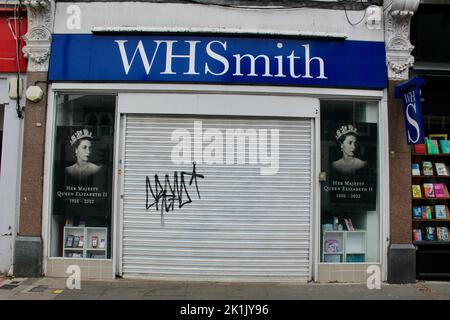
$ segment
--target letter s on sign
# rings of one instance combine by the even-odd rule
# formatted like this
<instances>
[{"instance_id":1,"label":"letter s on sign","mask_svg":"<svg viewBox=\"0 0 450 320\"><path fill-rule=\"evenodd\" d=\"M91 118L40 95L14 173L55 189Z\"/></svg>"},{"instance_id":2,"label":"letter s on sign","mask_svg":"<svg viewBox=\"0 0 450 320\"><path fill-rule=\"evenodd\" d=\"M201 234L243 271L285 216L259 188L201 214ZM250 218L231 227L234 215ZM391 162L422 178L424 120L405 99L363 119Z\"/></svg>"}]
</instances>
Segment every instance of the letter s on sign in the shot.
<instances>
[{"instance_id":1,"label":"letter s on sign","mask_svg":"<svg viewBox=\"0 0 450 320\"><path fill-rule=\"evenodd\" d=\"M411 137L409 129L408 132L408 141L414 144L418 142L421 134L420 130L419 125L415 119L410 116L409 112L410 106L413 110L415 114L416 112L416 105L415 103L411 103L407 105L406 110L406 115L408 123L417 131L416 138L414 141Z\"/></svg>"},{"instance_id":2,"label":"letter s on sign","mask_svg":"<svg viewBox=\"0 0 450 320\"><path fill-rule=\"evenodd\" d=\"M75 30L81 29L81 10L79 6L75 5L71 5L67 7L66 13L70 16L67 18L66 25L69 30Z\"/></svg>"}]
</instances>

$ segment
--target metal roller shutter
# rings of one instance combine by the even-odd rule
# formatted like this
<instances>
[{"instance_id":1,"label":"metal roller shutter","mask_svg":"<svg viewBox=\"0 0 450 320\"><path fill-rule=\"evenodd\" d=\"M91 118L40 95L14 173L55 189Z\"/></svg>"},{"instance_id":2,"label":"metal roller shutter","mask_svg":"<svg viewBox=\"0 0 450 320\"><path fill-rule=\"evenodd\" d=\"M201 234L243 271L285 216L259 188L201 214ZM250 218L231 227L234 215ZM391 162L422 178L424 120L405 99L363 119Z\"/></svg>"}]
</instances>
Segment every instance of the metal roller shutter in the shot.
<instances>
[{"instance_id":1,"label":"metal roller shutter","mask_svg":"<svg viewBox=\"0 0 450 320\"><path fill-rule=\"evenodd\" d=\"M127 115L125 129L124 162L122 270L124 277L143 275L149 278L255 281L308 281L310 264L310 227L312 212L311 201L312 131L310 119L218 118L159 117L146 115ZM261 175L260 169L262 165L247 164L196 164L196 172L205 176L198 179L199 199L193 183L190 187L186 177L186 184L192 201L179 209L177 201L173 211L162 212L153 206L146 210L146 177L148 176L154 188L156 173L164 187L164 177L168 173L172 185L174 171L192 171L192 164L176 165L171 159L172 148L177 144L171 141L171 134L176 129L186 129L191 133L193 142L194 121L201 121L203 130L218 129L223 133L225 142L226 129L270 129L279 129L279 172L274 175ZM268 147L270 155L270 133ZM155 199L150 195L151 204ZM224 146L223 157L226 158Z\"/></svg>"}]
</instances>

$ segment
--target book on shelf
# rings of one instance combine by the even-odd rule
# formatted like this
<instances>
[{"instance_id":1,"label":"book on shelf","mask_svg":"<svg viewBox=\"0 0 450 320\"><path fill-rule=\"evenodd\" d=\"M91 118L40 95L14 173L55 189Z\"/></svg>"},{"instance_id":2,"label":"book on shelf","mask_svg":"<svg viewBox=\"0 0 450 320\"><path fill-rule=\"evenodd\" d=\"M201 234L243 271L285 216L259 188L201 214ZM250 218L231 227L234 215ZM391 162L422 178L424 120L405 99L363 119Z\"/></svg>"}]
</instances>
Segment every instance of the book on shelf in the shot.
<instances>
[{"instance_id":1,"label":"book on shelf","mask_svg":"<svg viewBox=\"0 0 450 320\"><path fill-rule=\"evenodd\" d=\"M422 241L422 233L421 229L413 229L413 241Z\"/></svg>"},{"instance_id":2,"label":"book on shelf","mask_svg":"<svg viewBox=\"0 0 450 320\"><path fill-rule=\"evenodd\" d=\"M412 188L413 198L421 198L422 196L421 189L420 185L412 185Z\"/></svg>"},{"instance_id":3,"label":"book on shelf","mask_svg":"<svg viewBox=\"0 0 450 320\"><path fill-rule=\"evenodd\" d=\"M431 206L423 206L422 209L422 219L432 219L432 210Z\"/></svg>"},{"instance_id":4,"label":"book on shelf","mask_svg":"<svg viewBox=\"0 0 450 320\"><path fill-rule=\"evenodd\" d=\"M353 226L352 222L350 218L344 218L344 221L346 225L347 230L349 231L353 231L355 230Z\"/></svg>"},{"instance_id":5,"label":"book on shelf","mask_svg":"<svg viewBox=\"0 0 450 320\"><path fill-rule=\"evenodd\" d=\"M448 228L444 226L442 227L438 227L436 228L437 238L438 241L448 241Z\"/></svg>"},{"instance_id":6,"label":"book on shelf","mask_svg":"<svg viewBox=\"0 0 450 320\"><path fill-rule=\"evenodd\" d=\"M427 242L428 241L436 241L435 227L432 227L430 226L425 228L426 232L425 233Z\"/></svg>"},{"instance_id":7,"label":"book on shelf","mask_svg":"<svg viewBox=\"0 0 450 320\"><path fill-rule=\"evenodd\" d=\"M441 152L444 154L450 154L450 140L439 140L440 148L441 148Z\"/></svg>"},{"instance_id":8,"label":"book on shelf","mask_svg":"<svg viewBox=\"0 0 450 320\"><path fill-rule=\"evenodd\" d=\"M434 198L435 196L434 185L431 183L424 183L423 186L424 193L424 197L429 198Z\"/></svg>"},{"instance_id":9,"label":"book on shelf","mask_svg":"<svg viewBox=\"0 0 450 320\"><path fill-rule=\"evenodd\" d=\"M91 241L91 247L93 248L97 248L98 244L98 236L92 236Z\"/></svg>"},{"instance_id":10,"label":"book on shelf","mask_svg":"<svg viewBox=\"0 0 450 320\"><path fill-rule=\"evenodd\" d=\"M73 222L74 222L72 218L67 218L65 222L65 226L73 226Z\"/></svg>"},{"instance_id":11,"label":"book on shelf","mask_svg":"<svg viewBox=\"0 0 450 320\"><path fill-rule=\"evenodd\" d=\"M413 219L422 219L422 208L420 207L413 207L412 209L413 215Z\"/></svg>"},{"instance_id":12,"label":"book on shelf","mask_svg":"<svg viewBox=\"0 0 450 320\"><path fill-rule=\"evenodd\" d=\"M434 189L435 197L438 198L446 198L445 187L443 183L437 183L435 184L434 185Z\"/></svg>"},{"instance_id":13,"label":"book on shelf","mask_svg":"<svg viewBox=\"0 0 450 320\"><path fill-rule=\"evenodd\" d=\"M446 205L435 205L435 213L436 219L446 219L447 217L447 210Z\"/></svg>"},{"instance_id":14,"label":"book on shelf","mask_svg":"<svg viewBox=\"0 0 450 320\"><path fill-rule=\"evenodd\" d=\"M448 171L446 166L445 163L435 163L435 166L437 175L442 176L448 176Z\"/></svg>"},{"instance_id":15,"label":"book on shelf","mask_svg":"<svg viewBox=\"0 0 450 320\"><path fill-rule=\"evenodd\" d=\"M327 239L325 242L325 252L328 253L336 253L341 251L340 246L340 241L336 239Z\"/></svg>"},{"instance_id":16,"label":"book on shelf","mask_svg":"<svg viewBox=\"0 0 450 320\"><path fill-rule=\"evenodd\" d=\"M74 236L72 235L68 235L66 238L66 240L65 247L70 248L73 246Z\"/></svg>"},{"instance_id":17,"label":"book on shelf","mask_svg":"<svg viewBox=\"0 0 450 320\"><path fill-rule=\"evenodd\" d=\"M423 175L426 176L433 176L434 173L433 168L432 162L428 161L423 161L425 162L422 162Z\"/></svg>"},{"instance_id":18,"label":"book on shelf","mask_svg":"<svg viewBox=\"0 0 450 320\"><path fill-rule=\"evenodd\" d=\"M428 154L439 154L438 140L432 139L426 139L426 143L427 151Z\"/></svg>"},{"instance_id":19,"label":"book on shelf","mask_svg":"<svg viewBox=\"0 0 450 320\"><path fill-rule=\"evenodd\" d=\"M412 170L412 176L420 176L420 172L419 163L413 163L411 164Z\"/></svg>"},{"instance_id":20,"label":"book on shelf","mask_svg":"<svg viewBox=\"0 0 450 320\"><path fill-rule=\"evenodd\" d=\"M73 242L73 246L71 247L78 248L79 244L80 236L74 236Z\"/></svg>"},{"instance_id":21,"label":"book on shelf","mask_svg":"<svg viewBox=\"0 0 450 320\"><path fill-rule=\"evenodd\" d=\"M415 144L413 145L414 147L414 153L419 154L426 154L426 145L424 144Z\"/></svg>"},{"instance_id":22,"label":"book on shelf","mask_svg":"<svg viewBox=\"0 0 450 320\"><path fill-rule=\"evenodd\" d=\"M324 262L329 263L338 263L342 262L341 259L341 255L339 254L334 254L330 255L325 255L324 258Z\"/></svg>"},{"instance_id":23,"label":"book on shelf","mask_svg":"<svg viewBox=\"0 0 450 320\"><path fill-rule=\"evenodd\" d=\"M78 248L83 248L84 244L84 236L81 236L79 237Z\"/></svg>"},{"instance_id":24,"label":"book on shelf","mask_svg":"<svg viewBox=\"0 0 450 320\"><path fill-rule=\"evenodd\" d=\"M106 244L106 243L105 239L100 239L99 245L99 249L104 249Z\"/></svg>"}]
</instances>

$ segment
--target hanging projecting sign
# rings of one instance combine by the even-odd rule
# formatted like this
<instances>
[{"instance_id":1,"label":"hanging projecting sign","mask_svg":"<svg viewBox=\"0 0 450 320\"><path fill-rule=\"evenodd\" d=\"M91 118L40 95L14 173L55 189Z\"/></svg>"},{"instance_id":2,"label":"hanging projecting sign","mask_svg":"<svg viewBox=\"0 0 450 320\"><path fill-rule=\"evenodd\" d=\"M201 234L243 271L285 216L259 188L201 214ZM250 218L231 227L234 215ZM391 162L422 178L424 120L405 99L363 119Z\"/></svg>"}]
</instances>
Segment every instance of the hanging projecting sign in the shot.
<instances>
[{"instance_id":1,"label":"hanging projecting sign","mask_svg":"<svg viewBox=\"0 0 450 320\"><path fill-rule=\"evenodd\" d=\"M407 144L424 144L424 132L422 114L421 100L420 87L426 82L421 78L417 76L407 82L399 85L395 89L395 98L402 98L404 109L405 122L407 133Z\"/></svg>"},{"instance_id":2,"label":"hanging projecting sign","mask_svg":"<svg viewBox=\"0 0 450 320\"><path fill-rule=\"evenodd\" d=\"M158 35L147 35L137 36L74 34L54 34L52 42L49 79L53 81L116 81L210 83L300 85L323 87L346 87L379 89L387 86L384 42L355 41L341 41L278 39L244 38Z\"/></svg>"}]
</instances>

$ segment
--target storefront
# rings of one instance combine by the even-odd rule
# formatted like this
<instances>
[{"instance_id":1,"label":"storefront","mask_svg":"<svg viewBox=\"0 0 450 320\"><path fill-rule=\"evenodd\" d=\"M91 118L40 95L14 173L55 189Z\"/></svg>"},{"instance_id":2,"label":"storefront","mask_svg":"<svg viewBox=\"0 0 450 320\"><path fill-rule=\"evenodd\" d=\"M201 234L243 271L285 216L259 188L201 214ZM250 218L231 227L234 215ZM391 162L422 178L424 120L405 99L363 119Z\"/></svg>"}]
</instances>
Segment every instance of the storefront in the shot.
<instances>
[{"instance_id":1,"label":"storefront","mask_svg":"<svg viewBox=\"0 0 450 320\"><path fill-rule=\"evenodd\" d=\"M411 151L411 163L416 172L412 172L411 185L422 193L420 197L412 193L412 240L416 248L416 279L443 280L450 280L450 243L448 239L448 231L450 227L449 198L448 190L449 184L450 149L445 147L450 135L450 112L447 106L447 93L450 82L450 45L446 42L442 43L439 37L427 37L432 30L439 30L444 34L450 32L450 6L434 1L425 1L420 6L418 11L412 22L411 42L416 46L413 52L416 61L412 69L412 75L421 77L424 82L421 89L424 136L431 141L435 141L437 147L433 150L429 147L421 151L412 146ZM441 187L443 194L439 191Z\"/></svg>"},{"instance_id":2,"label":"storefront","mask_svg":"<svg viewBox=\"0 0 450 320\"><path fill-rule=\"evenodd\" d=\"M44 233L45 271L46 275L63 276L68 264L79 264L83 274L89 278L142 277L154 279L249 281L366 281L368 265L377 265L385 274L388 200L387 177L386 68L383 31L360 30L359 39L333 34L311 37L287 35L281 31L265 35L237 34L225 29L222 33L202 32L166 33L112 32L115 26L100 28L88 19L83 28L97 32L71 33L57 15L48 80L52 81L49 101L45 168L47 172L44 191ZM140 19L144 12L161 10L159 4L132 5L133 17ZM188 6L190 24L197 20L195 7ZM99 3L82 5L81 12L94 9ZM230 15L229 11L216 7L215 15ZM272 12L268 21L279 21L278 13ZM305 13L296 12L292 18L306 18ZM57 9L65 11L66 3L58 3ZM171 4L172 11L184 5ZM331 15L333 10L317 9ZM251 11L238 13L252 17Z\"/></svg>"}]
</instances>

